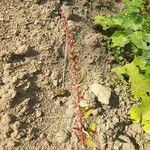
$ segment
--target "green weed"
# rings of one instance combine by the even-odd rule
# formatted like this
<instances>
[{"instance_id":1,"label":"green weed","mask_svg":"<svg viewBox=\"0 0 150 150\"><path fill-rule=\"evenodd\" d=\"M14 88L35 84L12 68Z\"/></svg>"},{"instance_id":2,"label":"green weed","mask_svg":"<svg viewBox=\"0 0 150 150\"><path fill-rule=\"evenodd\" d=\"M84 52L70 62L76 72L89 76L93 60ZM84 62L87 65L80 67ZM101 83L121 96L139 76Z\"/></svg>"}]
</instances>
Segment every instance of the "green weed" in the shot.
<instances>
[{"instance_id":1,"label":"green weed","mask_svg":"<svg viewBox=\"0 0 150 150\"><path fill-rule=\"evenodd\" d=\"M116 30L112 35L108 37L109 48L115 50L115 57L118 62L122 61L124 57L123 53L125 53L127 49L130 55L135 56L131 63L129 63L122 67L115 68L113 69L120 78L124 80L123 75L129 76L129 84L131 88L131 92L135 99L141 99L141 104L134 104L130 110L130 117L134 122L142 124L143 128L146 132L150 132L150 13L145 9L144 0L124 0L124 8L117 15L109 16L96 16L94 20L94 26L101 26L106 32L111 29ZM125 47L128 45L126 49Z\"/></svg>"}]
</instances>

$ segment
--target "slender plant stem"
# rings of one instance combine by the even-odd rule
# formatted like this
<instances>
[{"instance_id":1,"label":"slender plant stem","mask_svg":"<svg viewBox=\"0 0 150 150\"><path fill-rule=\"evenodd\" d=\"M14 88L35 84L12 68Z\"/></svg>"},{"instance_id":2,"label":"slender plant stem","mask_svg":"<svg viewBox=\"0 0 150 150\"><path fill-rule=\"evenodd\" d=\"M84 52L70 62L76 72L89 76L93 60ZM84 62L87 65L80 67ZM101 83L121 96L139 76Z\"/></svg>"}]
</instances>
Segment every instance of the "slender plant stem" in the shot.
<instances>
[{"instance_id":1,"label":"slender plant stem","mask_svg":"<svg viewBox=\"0 0 150 150\"><path fill-rule=\"evenodd\" d=\"M75 128L78 133L78 135L82 144L84 148L84 150L87 150L87 146L86 139L84 132L83 133L84 127L84 120L83 113L80 106L80 101L82 100L82 96L81 87L79 83L80 77L80 68L81 70L79 58L77 54L78 53L74 46L73 34L72 33L69 28L68 22L66 17L65 16L63 12L61 12L61 18L63 25L64 30L66 37L66 43L67 53L69 57L70 69L71 76L73 80L73 85L74 95L76 100L75 101L77 110L76 114L78 119L77 122L77 127Z\"/></svg>"}]
</instances>

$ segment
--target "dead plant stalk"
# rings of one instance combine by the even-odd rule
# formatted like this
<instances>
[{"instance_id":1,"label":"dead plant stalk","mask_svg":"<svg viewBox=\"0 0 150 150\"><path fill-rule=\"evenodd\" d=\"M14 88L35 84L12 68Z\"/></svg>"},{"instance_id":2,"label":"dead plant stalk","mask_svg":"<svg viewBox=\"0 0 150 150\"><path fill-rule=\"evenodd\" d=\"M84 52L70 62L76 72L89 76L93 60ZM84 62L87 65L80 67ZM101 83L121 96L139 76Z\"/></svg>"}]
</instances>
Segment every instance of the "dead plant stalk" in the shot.
<instances>
[{"instance_id":1,"label":"dead plant stalk","mask_svg":"<svg viewBox=\"0 0 150 150\"><path fill-rule=\"evenodd\" d=\"M84 127L84 120L83 113L80 106L80 101L83 99L82 94L81 87L79 83L80 77L80 68L81 70L80 61L78 56L78 52L74 45L73 35L69 27L67 18L65 16L63 12L61 12L61 18L63 25L64 31L66 38L65 45L66 43L67 53L69 57L70 69L70 73L73 80L73 88L75 99L76 106L77 110L76 114L78 119L77 122L77 127L73 128L76 130L82 144L84 148L84 150L87 150L86 138L84 132L83 133Z\"/></svg>"}]
</instances>

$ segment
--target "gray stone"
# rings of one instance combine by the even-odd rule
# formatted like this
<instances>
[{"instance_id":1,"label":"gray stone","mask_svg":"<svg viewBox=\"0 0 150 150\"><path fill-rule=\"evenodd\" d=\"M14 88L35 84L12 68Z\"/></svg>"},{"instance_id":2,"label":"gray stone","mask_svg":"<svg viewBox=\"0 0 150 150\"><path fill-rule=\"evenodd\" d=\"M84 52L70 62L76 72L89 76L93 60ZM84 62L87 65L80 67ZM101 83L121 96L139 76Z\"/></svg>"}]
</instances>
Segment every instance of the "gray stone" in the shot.
<instances>
[{"instance_id":1,"label":"gray stone","mask_svg":"<svg viewBox=\"0 0 150 150\"><path fill-rule=\"evenodd\" d=\"M98 99L98 101L104 104L109 104L109 102L111 94L111 89L104 86L100 84L96 83L91 85L90 84L90 89L95 95Z\"/></svg>"}]
</instances>

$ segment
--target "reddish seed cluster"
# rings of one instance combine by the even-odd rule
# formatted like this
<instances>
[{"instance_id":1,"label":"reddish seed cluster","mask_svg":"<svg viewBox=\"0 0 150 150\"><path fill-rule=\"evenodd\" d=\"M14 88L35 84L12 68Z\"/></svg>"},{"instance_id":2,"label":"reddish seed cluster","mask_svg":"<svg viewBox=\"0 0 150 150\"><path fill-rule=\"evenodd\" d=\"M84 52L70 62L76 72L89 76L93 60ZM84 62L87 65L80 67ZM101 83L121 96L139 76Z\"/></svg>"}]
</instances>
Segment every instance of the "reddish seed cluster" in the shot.
<instances>
[{"instance_id":1,"label":"reddish seed cluster","mask_svg":"<svg viewBox=\"0 0 150 150\"><path fill-rule=\"evenodd\" d=\"M69 57L70 69L71 76L73 80L73 88L76 99L76 103L77 111L77 117L78 119L76 127L74 129L76 130L79 137L84 147L84 150L87 150L86 138L84 132L83 134L84 124L84 120L82 110L81 112L80 102L83 98L82 97L82 93L81 88L79 83L78 83L80 79L80 63L79 58L77 54L77 50L75 49L74 44L73 35L69 28L68 22L66 17L65 16L63 12L61 12L61 17L64 29L64 30L66 37L66 41L67 53Z\"/></svg>"}]
</instances>

